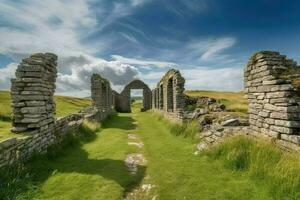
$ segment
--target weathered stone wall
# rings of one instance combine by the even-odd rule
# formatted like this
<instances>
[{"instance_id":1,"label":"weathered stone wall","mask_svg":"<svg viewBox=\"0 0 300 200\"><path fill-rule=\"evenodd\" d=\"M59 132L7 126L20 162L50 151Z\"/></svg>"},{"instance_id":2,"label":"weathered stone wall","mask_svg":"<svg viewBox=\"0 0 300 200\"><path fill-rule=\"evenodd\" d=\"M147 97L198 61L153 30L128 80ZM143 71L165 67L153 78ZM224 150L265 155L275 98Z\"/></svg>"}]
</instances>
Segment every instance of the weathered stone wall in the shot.
<instances>
[{"instance_id":1,"label":"weathered stone wall","mask_svg":"<svg viewBox=\"0 0 300 200\"><path fill-rule=\"evenodd\" d=\"M0 142L0 168L5 166L14 164L18 162L23 162L29 159L33 156L39 154L45 154L50 146L61 143L66 135L70 130L74 130L79 128L85 118L90 120L94 119L98 112L91 108L85 110L85 112L76 113L62 118L57 119L53 124L49 125L48 129L39 130L35 130L31 132L25 136L16 138L11 138Z\"/></svg>"},{"instance_id":2,"label":"weathered stone wall","mask_svg":"<svg viewBox=\"0 0 300 200\"><path fill-rule=\"evenodd\" d=\"M54 123L55 107L53 96L55 89L55 82L57 74L57 56L50 53L41 54L43 53L37 53L27 58L23 59L16 72L16 78L11 80L12 84L11 89L13 112L13 127L12 131L17 133L19 132L30 131L38 129L47 129L49 124L50 125Z\"/></svg>"},{"instance_id":3,"label":"weathered stone wall","mask_svg":"<svg viewBox=\"0 0 300 200\"><path fill-rule=\"evenodd\" d=\"M154 95L154 99L153 99L156 103L153 104L152 108L161 110L163 113L173 117L181 120L183 119L183 115L185 104L185 100L184 89L185 79L183 78L178 70L176 70L172 69L168 71L158 83L156 88L152 91L152 95Z\"/></svg>"},{"instance_id":4,"label":"weathered stone wall","mask_svg":"<svg viewBox=\"0 0 300 200\"><path fill-rule=\"evenodd\" d=\"M300 73L299 68L295 62L276 52L264 51L255 54L251 57L245 70L245 91L249 104L249 112L250 132L248 133L258 136L265 136L269 137L286 148L299 148L300 142L300 86L299 88Z\"/></svg>"},{"instance_id":5,"label":"weathered stone wall","mask_svg":"<svg viewBox=\"0 0 300 200\"><path fill-rule=\"evenodd\" d=\"M40 53L31 55L29 58L23 59L16 72L16 79L12 79L12 84L11 91L13 111L13 131L18 133L23 132L23 137L13 138L0 142L0 168L18 162L26 161L34 155L46 153L49 146L61 143L67 133L71 130L79 128L84 119L95 120L101 120L111 114L113 102L113 92L111 91L109 83L98 75L92 76L92 90L93 106L85 109L78 113L57 119L55 117L55 105L53 97L55 89L55 81L57 72L56 68L57 56L50 53Z\"/></svg>"},{"instance_id":6,"label":"weathered stone wall","mask_svg":"<svg viewBox=\"0 0 300 200\"><path fill-rule=\"evenodd\" d=\"M92 105L96 108L97 108L99 112L98 114L99 120L102 120L112 113L114 105L114 99L113 95L114 93L111 88L109 81L103 78L98 74L93 74L91 78L91 91Z\"/></svg>"},{"instance_id":7,"label":"weathered stone wall","mask_svg":"<svg viewBox=\"0 0 300 200\"><path fill-rule=\"evenodd\" d=\"M126 85L122 92L118 95L117 96L118 100L117 101L116 110L120 112L131 112L130 91L132 89L142 89L143 91L143 106L142 111L145 111L151 109L152 94L150 88L145 83L140 80L134 80L132 81Z\"/></svg>"}]
</instances>

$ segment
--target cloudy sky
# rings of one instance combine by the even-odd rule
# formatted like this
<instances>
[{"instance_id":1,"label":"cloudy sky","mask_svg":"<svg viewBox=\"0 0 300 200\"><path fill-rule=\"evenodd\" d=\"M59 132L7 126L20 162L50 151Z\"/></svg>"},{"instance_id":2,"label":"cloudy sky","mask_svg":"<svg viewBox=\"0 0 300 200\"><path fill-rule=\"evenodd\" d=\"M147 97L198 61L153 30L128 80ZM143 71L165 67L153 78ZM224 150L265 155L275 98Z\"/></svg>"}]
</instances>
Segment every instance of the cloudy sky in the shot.
<instances>
[{"instance_id":1,"label":"cloudy sky","mask_svg":"<svg viewBox=\"0 0 300 200\"><path fill-rule=\"evenodd\" d=\"M10 78L14 76L17 65L21 59L35 52L53 52L59 56L59 72L57 82L57 94L84 96L89 95L90 79L91 74L98 73L109 79L116 90L120 91L125 84L135 78L140 78L152 87L169 68L178 68L186 79L186 89L203 89L237 91L241 90L243 86L243 69L249 57L255 52L261 50L276 50L296 60L300 60L300 1L292 0L253 0L249 1L231 0L64 0L0 0L0 90L8 90L10 86Z\"/></svg>"}]
</instances>

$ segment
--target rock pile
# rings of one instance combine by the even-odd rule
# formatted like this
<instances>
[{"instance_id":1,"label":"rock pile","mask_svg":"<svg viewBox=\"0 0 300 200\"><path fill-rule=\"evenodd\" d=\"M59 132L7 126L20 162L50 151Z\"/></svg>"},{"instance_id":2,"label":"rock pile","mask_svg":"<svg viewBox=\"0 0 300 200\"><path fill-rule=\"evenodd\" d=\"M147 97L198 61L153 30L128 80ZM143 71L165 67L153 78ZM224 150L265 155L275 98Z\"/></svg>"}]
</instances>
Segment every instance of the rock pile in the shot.
<instances>
[{"instance_id":1,"label":"rock pile","mask_svg":"<svg viewBox=\"0 0 300 200\"><path fill-rule=\"evenodd\" d=\"M281 139L299 145L300 143L300 91L290 78L296 79L300 77L300 72L298 75L294 73L300 69L294 61L286 58L286 56L281 55L277 52L262 51L255 54L251 57L245 70L245 90L249 103L249 116L250 128L254 134L265 135L275 139Z\"/></svg>"},{"instance_id":2,"label":"rock pile","mask_svg":"<svg viewBox=\"0 0 300 200\"><path fill-rule=\"evenodd\" d=\"M38 53L32 55L28 58L23 59L19 65L16 72L16 78L11 80L12 84L11 89L13 112L13 132L21 132L34 130L42 128L47 129L48 124L54 123L55 105L53 98L55 87L55 83L57 75L57 56L50 53Z\"/></svg>"}]
</instances>

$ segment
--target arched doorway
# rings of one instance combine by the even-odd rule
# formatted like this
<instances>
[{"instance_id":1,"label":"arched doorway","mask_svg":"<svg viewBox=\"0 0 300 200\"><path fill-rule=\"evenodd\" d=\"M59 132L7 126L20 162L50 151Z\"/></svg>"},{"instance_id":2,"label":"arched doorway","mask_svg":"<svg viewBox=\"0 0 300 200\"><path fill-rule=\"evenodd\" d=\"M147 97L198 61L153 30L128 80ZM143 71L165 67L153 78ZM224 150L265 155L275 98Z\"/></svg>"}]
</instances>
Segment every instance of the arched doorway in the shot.
<instances>
[{"instance_id":1,"label":"arched doorway","mask_svg":"<svg viewBox=\"0 0 300 200\"><path fill-rule=\"evenodd\" d=\"M140 80L133 80L125 86L124 90L121 93L119 97L118 105L117 106L117 110L120 112L131 112L131 90L134 89L139 89L143 90L143 106L141 110L141 111L145 111L151 109L151 98L152 94L150 89L147 84Z\"/></svg>"}]
</instances>

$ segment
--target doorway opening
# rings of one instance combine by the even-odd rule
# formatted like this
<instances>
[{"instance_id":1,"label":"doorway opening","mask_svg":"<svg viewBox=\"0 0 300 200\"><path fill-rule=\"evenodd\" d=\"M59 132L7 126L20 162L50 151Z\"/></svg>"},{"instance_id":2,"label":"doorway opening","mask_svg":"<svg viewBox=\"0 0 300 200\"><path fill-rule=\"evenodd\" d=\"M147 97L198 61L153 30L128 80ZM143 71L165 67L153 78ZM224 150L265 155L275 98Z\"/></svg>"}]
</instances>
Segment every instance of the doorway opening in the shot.
<instances>
[{"instance_id":1,"label":"doorway opening","mask_svg":"<svg viewBox=\"0 0 300 200\"><path fill-rule=\"evenodd\" d=\"M143 110L144 100L143 89L131 89L130 92L130 99L131 107L133 112L138 112Z\"/></svg>"}]
</instances>

